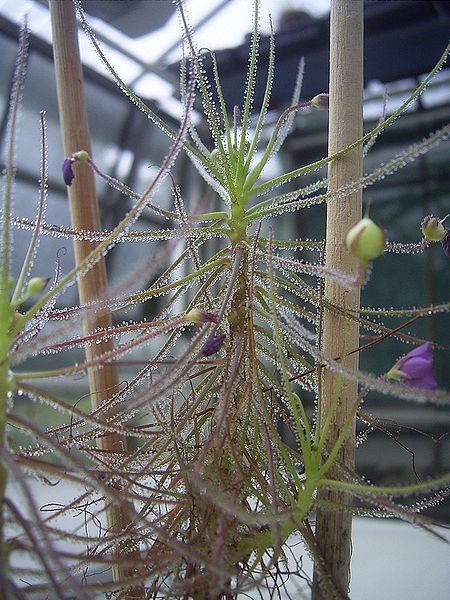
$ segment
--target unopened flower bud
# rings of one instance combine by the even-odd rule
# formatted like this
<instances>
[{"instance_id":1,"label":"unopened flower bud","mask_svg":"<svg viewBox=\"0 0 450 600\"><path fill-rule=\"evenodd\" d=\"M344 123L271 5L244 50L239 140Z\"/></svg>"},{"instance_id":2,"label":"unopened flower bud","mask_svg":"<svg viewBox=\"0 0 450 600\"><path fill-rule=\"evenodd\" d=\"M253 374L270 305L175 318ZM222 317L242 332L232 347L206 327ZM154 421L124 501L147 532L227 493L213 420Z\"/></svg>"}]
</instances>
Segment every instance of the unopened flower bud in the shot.
<instances>
[{"instance_id":1,"label":"unopened flower bud","mask_svg":"<svg viewBox=\"0 0 450 600\"><path fill-rule=\"evenodd\" d=\"M31 279L30 279L27 286L26 295L27 296L37 295L42 293L49 282L50 278L36 277Z\"/></svg>"},{"instance_id":2,"label":"unopened flower bud","mask_svg":"<svg viewBox=\"0 0 450 600\"><path fill-rule=\"evenodd\" d=\"M310 102L311 105L320 108L327 108L328 110L329 104L329 94L323 93L316 95Z\"/></svg>"},{"instance_id":3,"label":"unopened flower bud","mask_svg":"<svg viewBox=\"0 0 450 600\"><path fill-rule=\"evenodd\" d=\"M190 322L199 324L204 323L218 323L218 317L216 314L200 309L193 309L184 315L184 319Z\"/></svg>"},{"instance_id":4,"label":"unopened flower bud","mask_svg":"<svg viewBox=\"0 0 450 600\"><path fill-rule=\"evenodd\" d=\"M81 162L87 162L90 160L90 156L88 152L84 150L80 150L80 151L73 153L72 157L77 160Z\"/></svg>"},{"instance_id":5,"label":"unopened flower bud","mask_svg":"<svg viewBox=\"0 0 450 600\"><path fill-rule=\"evenodd\" d=\"M429 215L424 218L421 224L422 232L425 239L429 241L442 241L446 234L446 230L441 221L437 216L433 215Z\"/></svg>"},{"instance_id":6,"label":"unopened flower bud","mask_svg":"<svg viewBox=\"0 0 450 600\"><path fill-rule=\"evenodd\" d=\"M201 350L201 351L205 357L211 356L219 351L222 346L225 339L225 334L220 334L222 335L208 337Z\"/></svg>"},{"instance_id":7,"label":"unopened flower bud","mask_svg":"<svg viewBox=\"0 0 450 600\"><path fill-rule=\"evenodd\" d=\"M346 245L350 252L361 261L361 263L365 264L381 255L385 251L386 244L383 232L370 218L365 217L350 230L346 237Z\"/></svg>"}]
</instances>

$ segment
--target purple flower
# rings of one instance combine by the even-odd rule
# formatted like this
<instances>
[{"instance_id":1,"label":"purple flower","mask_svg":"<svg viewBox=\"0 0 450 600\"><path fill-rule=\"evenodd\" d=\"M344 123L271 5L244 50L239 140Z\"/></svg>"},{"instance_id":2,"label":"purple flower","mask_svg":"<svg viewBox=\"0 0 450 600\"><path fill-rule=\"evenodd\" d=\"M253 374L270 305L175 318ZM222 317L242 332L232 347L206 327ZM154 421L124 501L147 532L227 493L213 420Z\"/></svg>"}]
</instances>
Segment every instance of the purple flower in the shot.
<instances>
[{"instance_id":1,"label":"purple flower","mask_svg":"<svg viewBox=\"0 0 450 600\"><path fill-rule=\"evenodd\" d=\"M71 186L72 182L74 178L74 175L72 167L72 163L74 162L73 158L65 158L63 162L62 167L63 178L66 185L67 186Z\"/></svg>"},{"instance_id":2,"label":"purple flower","mask_svg":"<svg viewBox=\"0 0 450 600\"><path fill-rule=\"evenodd\" d=\"M444 252L447 257L450 257L450 229L446 229L446 233L444 238L443 238L441 242Z\"/></svg>"},{"instance_id":3,"label":"purple flower","mask_svg":"<svg viewBox=\"0 0 450 600\"><path fill-rule=\"evenodd\" d=\"M403 357L399 359L386 375L386 378L396 380L416 388L430 390L437 387L437 383L434 378L431 371L432 367L433 357L431 351L431 344L427 342L411 351Z\"/></svg>"},{"instance_id":4,"label":"purple flower","mask_svg":"<svg viewBox=\"0 0 450 600\"><path fill-rule=\"evenodd\" d=\"M201 350L201 351L205 357L211 356L219 351L223 344L225 338L225 334L220 334L222 335L208 337Z\"/></svg>"}]
</instances>

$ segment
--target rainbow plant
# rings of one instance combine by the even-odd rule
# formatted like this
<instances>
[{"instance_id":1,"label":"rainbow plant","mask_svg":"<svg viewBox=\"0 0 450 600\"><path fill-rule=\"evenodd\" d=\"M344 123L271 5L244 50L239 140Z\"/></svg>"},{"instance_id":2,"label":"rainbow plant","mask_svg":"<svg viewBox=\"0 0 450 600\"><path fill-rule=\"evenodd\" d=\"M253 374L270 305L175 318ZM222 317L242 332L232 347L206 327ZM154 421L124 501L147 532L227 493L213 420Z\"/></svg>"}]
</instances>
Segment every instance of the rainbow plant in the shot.
<instances>
[{"instance_id":1,"label":"rainbow plant","mask_svg":"<svg viewBox=\"0 0 450 600\"><path fill-rule=\"evenodd\" d=\"M326 96L300 103L303 62L299 67L291 105L282 113L264 144L263 137L275 64L275 45L272 33L265 91L258 115L252 119L259 39L259 4L256 0L247 80L241 108L225 106L216 58L212 52L213 81L209 83L181 2L177 2L190 54L189 67L182 70L184 114L178 131L174 131L130 90L107 60L77 0L80 21L103 62L125 94L172 140L168 155L146 190L141 195L103 172L82 147L63 161L63 181L70 186L78 168L87 168L133 201L132 209L112 231L80 231L44 222L46 161L44 140L41 195L34 224L15 218L11 202L15 125L25 64L26 42L22 39L9 122L10 143L2 217L2 264L0 276L0 377L3 526L2 562L1 583L26 597L53 590L62 598L68 589L80 599L96 592L114 590L121 599L146 592L149 597L230 598L257 586L282 587L281 563L293 577L301 577L301 566L288 567L287 552L292 535L299 532L312 553L330 598L338 594L328 576L316 545L311 520L320 488L347 491L361 501L357 512L413 518L432 532L426 519L415 516L413 506L391 502L391 495L423 494L422 507L443 497L432 490L449 485L449 473L401 488L368 485L353 473L344 473L341 481L328 476L351 426L350 420L331 449L327 445L333 414L327 415L322 430L316 424L314 408L305 402L308 393L317 396L317 370L327 368L362 384L352 419L369 389L409 400L448 404L449 395L432 384L428 342L398 362L387 378L345 368L338 357L325 357L319 343L323 310L343 311L324 300L320 281L329 276L345 287L359 286L369 263L385 250L384 234L367 216L347 238L348 249L361 259L361 273L350 275L298 257L303 248L324 252L324 241L297 241L278 238L277 216L343 197L377 182L445 139L450 127L444 127L360 179L330 194L324 180L290 191L279 189L366 143L370 143L420 95L447 59L448 47L431 73L398 109L355 143L334 155L267 180L263 174L271 158L280 150L298 111L326 103ZM143 265L125 275L112 294L87 305L55 309L56 298L115 245L132 242L161 242L153 257L154 280L145 290L130 291ZM47 391L42 382L123 363L136 368L123 387L111 390L108 404L93 412ZM221 200L223 210L192 215L184 211L181 189L173 182L174 210L160 209L154 193L182 150ZM59 263L48 291L46 278L30 276L37 238L46 233L95 243L87 258L63 275ZM21 366L30 356L63 352L115 338L115 348L94 360L41 371L27 371ZM376 337L367 347L388 337L410 341L399 326L394 331L379 324L377 317L418 317L449 310L446 306L397 310L366 310L347 315ZM161 305L150 320L124 321L86 335L79 331L80 318L107 309L117 314L158 297ZM74 500L55 508L53 516L43 519L24 474L31 471L43 483L69 482L76 490ZM18 392L65 415L63 423L45 429L18 414L10 399ZM111 582L78 577L79 571L109 568L117 551L125 563L131 547L140 550L130 579ZM11 225L30 228L32 237L22 272L13 282L9 268ZM104 529L104 505L100 499L129 513L129 526L118 534ZM133 225L144 210L170 218L173 225L159 231L133 231ZM133 450L103 453L91 442L117 433L133 441ZM190 118L195 92L200 95L211 138L203 141ZM20 514L6 488L8 478L16 480L29 503L28 515ZM65 528L58 519L72 514L83 505L84 526ZM13 559L25 551L33 556L36 564L22 572ZM60 556L56 541L62 537L72 540L73 548ZM221 247L207 255L206 242L213 236L221 240ZM27 441L19 445L12 440L10 427L19 428ZM280 424L290 431L295 442L289 445L280 433ZM25 576L34 580L25 588L16 582ZM418 361L426 361L426 370L417 375ZM33 295L38 296L25 310L21 305ZM5 529L4 522L13 523L13 536ZM134 352L141 351L139 362L128 358Z\"/></svg>"}]
</instances>

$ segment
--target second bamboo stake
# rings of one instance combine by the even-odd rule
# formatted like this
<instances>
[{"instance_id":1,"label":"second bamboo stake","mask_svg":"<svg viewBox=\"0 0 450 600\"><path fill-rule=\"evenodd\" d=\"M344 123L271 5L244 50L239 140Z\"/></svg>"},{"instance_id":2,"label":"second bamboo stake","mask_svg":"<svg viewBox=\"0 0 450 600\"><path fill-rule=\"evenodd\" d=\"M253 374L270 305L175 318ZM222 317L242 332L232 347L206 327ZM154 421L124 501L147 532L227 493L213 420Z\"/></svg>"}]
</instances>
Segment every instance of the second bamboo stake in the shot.
<instances>
[{"instance_id":1,"label":"second bamboo stake","mask_svg":"<svg viewBox=\"0 0 450 600\"><path fill-rule=\"evenodd\" d=\"M332 154L360 138L363 132L362 109L363 74L363 0L332 0L330 19L330 66L328 155ZM316 539L325 562L325 567L338 589L344 593L348 592L350 565L352 512L348 511L327 511L318 509L316 519ZM362 191L357 191L349 196L329 203L327 210L326 251L326 266L331 269L352 273L356 272L358 265L345 246L344 242L347 231L360 220ZM339 383L336 374L324 368L320 376L319 427L323 422L337 396L337 404L334 410L331 432L327 441L328 449L333 445L352 412L357 398L357 383L345 380ZM326 310L323 316L322 351L329 357L341 356L358 347L359 341L358 323ZM328 191L336 190L362 176L362 149L358 148L344 157L329 164L328 173ZM330 302L344 309L359 309L359 289L347 290L329 277L325 283L325 298ZM354 425L339 455L338 461L344 468L354 471ZM351 505L353 499L348 494L321 491L320 499L341 505ZM328 600L319 584L319 574L315 570L313 600ZM358 353L343 358L343 364L354 371L358 368ZM330 471L327 476L338 479L342 475L337 468Z\"/></svg>"}]
</instances>

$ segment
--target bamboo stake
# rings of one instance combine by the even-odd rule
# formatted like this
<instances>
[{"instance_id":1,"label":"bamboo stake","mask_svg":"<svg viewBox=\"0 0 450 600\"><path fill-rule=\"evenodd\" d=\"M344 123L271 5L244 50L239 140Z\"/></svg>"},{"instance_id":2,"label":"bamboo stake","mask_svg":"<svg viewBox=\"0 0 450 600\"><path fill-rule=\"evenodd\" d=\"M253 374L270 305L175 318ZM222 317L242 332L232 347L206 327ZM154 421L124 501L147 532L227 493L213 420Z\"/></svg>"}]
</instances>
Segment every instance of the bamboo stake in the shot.
<instances>
[{"instance_id":1,"label":"bamboo stake","mask_svg":"<svg viewBox=\"0 0 450 600\"><path fill-rule=\"evenodd\" d=\"M78 32L74 4L69 0L50 0L54 58L61 129L65 156L70 156L74 151L85 150L91 154L90 137L83 88L83 77L78 44ZM101 230L99 211L93 174L87 165L76 163L74 167L75 178L68 190L68 197L72 224L74 228L97 231ZM118 389L119 380L116 368L110 365L105 365L101 368L88 370L88 375L92 409L96 410L110 399ZM83 276L78 278L79 301L83 304L105 295L107 290L107 278L105 264L103 258ZM125 504L118 505L112 504L105 509L109 531L113 534L118 534L130 525L132 514ZM121 565L119 559L132 562L140 556L136 550L127 550L123 553L118 550L115 554L118 562L113 565L113 578L115 582L124 582L135 572L131 565ZM97 447L107 453L126 453L126 438L119 434L109 434L97 439ZM85 335L91 333L97 328L109 328L112 324L111 314L105 310L100 313L86 316L83 323ZM112 341L108 340L94 345L85 348L87 362L106 352L113 349ZM89 253L96 244L81 240L74 240L75 259L78 265ZM113 413L105 411L101 413L105 419ZM136 597L134 592L126 597Z\"/></svg>"},{"instance_id":2,"label":"bamboo stake","mask_svg":"<svg viewBox=\"0 0 450 600\"><path fill-rule=\"evenodd\" d=\"M330 19L330 61L328 154L332 154L361 137L363 132L362 109L363 74L363 0L332 0ZM328 511L318 509L316 517L316 540L325 561L325 566L340 591L347 593L349 584L350 567L352 512ZM356 261L345 247L344 242L347 231L360 220L362 192L358 191L345 198L331 202L327 207L326 263L328 268L355 273L358 267ZM337 404L334 410L332 427L327 444L328 448L333 445L353 410L357 397L357 383L344 380L339 383L337 375L324 368L320 376L319 423L321 427L337 396ZM342 356L359 345L359 329L356 323L325 310L323 315L322 350L329 357ZM362 176L362 149L358 148L346 156L330 163L328 171L328 190L334 190ZM346 309L359 309L360 289L346 290L330 278L325 283L325 296L329 301ZM347 469L354 470L355 427L354 423L337 461ZM351 495L327 491L320 494L319 498L339 504L352 504ZM319 585L318 569L314 573L313 600L329 600ZM354 353L341 361L348 367L354 370L358 369L358 354ZM336 468L327 474L333 478L340 478Z\"/></svg>"}]
</instances>

